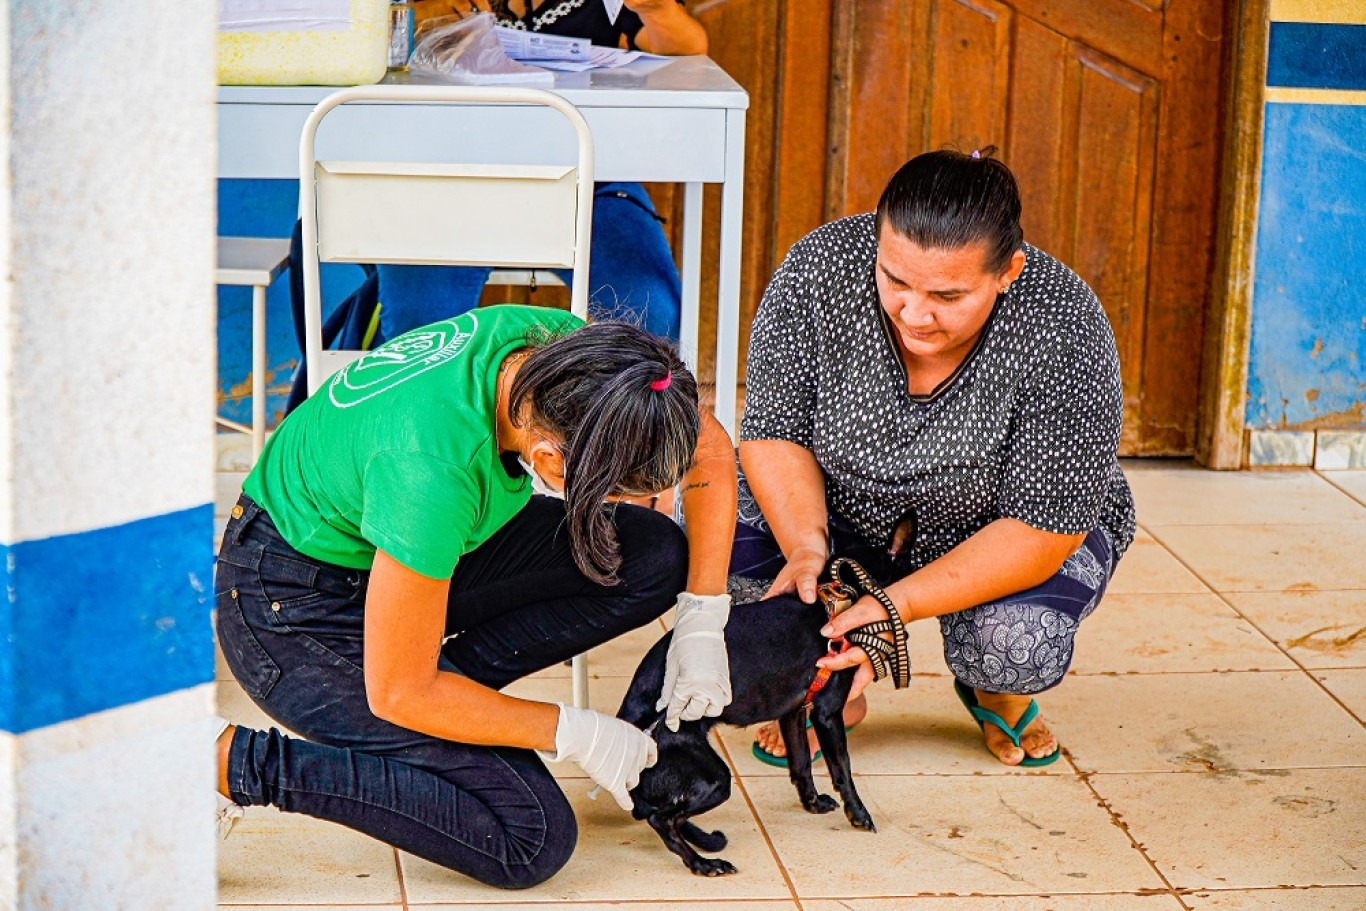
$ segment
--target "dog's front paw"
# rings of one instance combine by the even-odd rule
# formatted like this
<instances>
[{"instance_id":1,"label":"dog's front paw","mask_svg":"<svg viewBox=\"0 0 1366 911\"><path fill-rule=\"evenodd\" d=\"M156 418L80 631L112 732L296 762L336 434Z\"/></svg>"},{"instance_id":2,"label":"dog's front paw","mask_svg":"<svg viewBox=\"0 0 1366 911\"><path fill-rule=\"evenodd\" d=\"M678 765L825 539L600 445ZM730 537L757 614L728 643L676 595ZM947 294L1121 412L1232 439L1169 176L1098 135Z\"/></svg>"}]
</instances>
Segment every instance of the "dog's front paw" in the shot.
<instances>
[{"instance_id":1,"label":"dog's front paw","mask_svg":"<svg viewBox=\"0 0 1366 911\"><path fill-rule=\"evenodd\" d=\"M847 802L845 806L845 814L853 828L865 830L876 833L876 828L874 822L866 809L860 804L853 804Z\"/></svg>"},{"instance_id":2,"label":"dog's front paw","mask_svg":"<svg viewBox=\"0 0 1366 911\"><path fill-rule=\"evenodd\" d=\"M839 803L833 798L827 795L821 794L816 794L813 800L808 801L804 801L803 805L805 810L810 813L817 814L823 814L831 812L839 807Z\"/></svg>"},{"instance_id":3,"label":"dog's front paw","mask_svg":"<svg viewBox=\"0 0 1366 911\"><path fill-rule=\"evenodd\" d=\"M689 869L696 875L711 877L734 874L738 871L733 865L723 859L717 858L699 858L695 861L688 862Z\"/></svg>"}]
</instances>

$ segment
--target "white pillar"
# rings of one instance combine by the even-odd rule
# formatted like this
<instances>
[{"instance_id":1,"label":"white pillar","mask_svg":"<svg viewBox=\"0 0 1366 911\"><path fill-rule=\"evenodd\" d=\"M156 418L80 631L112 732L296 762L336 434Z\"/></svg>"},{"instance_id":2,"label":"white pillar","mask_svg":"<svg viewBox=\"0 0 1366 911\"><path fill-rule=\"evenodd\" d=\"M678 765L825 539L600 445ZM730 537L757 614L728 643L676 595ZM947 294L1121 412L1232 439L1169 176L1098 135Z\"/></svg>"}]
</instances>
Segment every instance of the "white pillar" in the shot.
<instances>
[{"instance_id":1,"label":"white pillar","mask_svg":"<svg viewBox=\"0 0 1366 911\"><path fill-rule=\"evenodd\" d=\"M212 820L212 547L214 344L214 0L10 0L0 11L0 386L0 546L9 598L0 600L0 909L210 909L216 906L215 841Z\"/></svg>"}]
</instances>

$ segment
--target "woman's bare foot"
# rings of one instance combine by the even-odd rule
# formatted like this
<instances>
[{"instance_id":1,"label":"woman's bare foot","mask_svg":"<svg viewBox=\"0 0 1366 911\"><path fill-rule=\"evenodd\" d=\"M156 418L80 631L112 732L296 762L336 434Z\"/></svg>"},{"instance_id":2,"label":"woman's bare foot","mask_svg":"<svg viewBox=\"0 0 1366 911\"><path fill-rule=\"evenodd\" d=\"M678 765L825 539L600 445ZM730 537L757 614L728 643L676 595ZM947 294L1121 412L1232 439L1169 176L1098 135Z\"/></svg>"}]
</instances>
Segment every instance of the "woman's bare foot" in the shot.
<instances>
[{"instance_id":1,"label":"woman's bare foot","mask_svg":"<svg viewBox=\"0 0 1366 911\"><path fill-rule=\"evenodd\" d=\"M987 747L1004 764L1012 766L1019 765L1027 755L1033 758L1048 756L1058 749L1058 741L1041 716L1037 716L1026 728L1021 738L1022 749L1014 745L1006 734L993 724L982 724ZM1016 725L1027 709L1032 697L1026 695L998 694L974 690L980 707L995 713L1012 726Z\"/></svg>"},{"instance_id":2,"label":"woman's bare foot","mask_svg":"<svg viewBox=\"0 0 1366 911\"><path fill-rule=\"evenodd\" d=\"M763 750L776 757L786 757L786 749L777 722L772 721L760 725L756 732L756 741ZM867 716L867 704L865 696L861 695L845 704L843 715L843 720L846 729L862 721ZM808 729L808 737L812 756L820 749L814 730Z\"/></svg>"},{"instance_id":3,"label":"woman's bare foot","mask_svg":"<svg viewBox=\"0 0 1366 911\"><path fill-rule=\"evenodd\" d=\"M228 779L228 760L231 742L236 728L230 724L220 735L217 741L218 792L221 796L230 799Z\"/></svg>"}]
</instances>

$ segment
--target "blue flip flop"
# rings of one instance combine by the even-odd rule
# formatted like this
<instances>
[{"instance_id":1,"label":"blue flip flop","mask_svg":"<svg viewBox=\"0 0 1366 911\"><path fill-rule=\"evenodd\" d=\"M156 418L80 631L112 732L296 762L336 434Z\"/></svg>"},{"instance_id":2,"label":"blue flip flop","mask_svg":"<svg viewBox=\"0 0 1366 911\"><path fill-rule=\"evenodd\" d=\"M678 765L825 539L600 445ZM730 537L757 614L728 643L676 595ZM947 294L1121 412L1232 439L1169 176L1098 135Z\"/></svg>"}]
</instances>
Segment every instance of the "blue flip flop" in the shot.
<instances>
[{"instance_id":1,"label":"blue flip flop","mask_svg":"<svg viewBox=\"0 0 1366 911\"><path fill-rule=\"evenodd\" d=\"M984 728L985 723L991 723L1007 735L1016 747L1021 747L1021 737L1026 728L1039 714L1037 703L1031 699L1030 703L1014 727L1010 726L1002 717L979 705L974 691L955 679L954 688L959 698L979 725ZM1049 754L1041 757L1031 757L1027 753L1019 765L1026 767L1036 767L1045 766L1056 762L1060 754L1060 747Z\"/></svg>"},{"instance_id":2,"label":"blue flip flop","mask_svg":"<svg viewBox=\"0 0 1366 911\"><path fill-rule=\"evenodd\" d=\"M785 769L789 767L787 757L777 756L762 747L756 740L751 744L751 751L755 758L768 765ZM822 751L817 750L812 757L812 763L819 761L822 757ZM857 723L844 728L846 733L850 732L857 727ZM806 725L808 729L813 726L808 718Z\"/></svg>"}]
</instances>

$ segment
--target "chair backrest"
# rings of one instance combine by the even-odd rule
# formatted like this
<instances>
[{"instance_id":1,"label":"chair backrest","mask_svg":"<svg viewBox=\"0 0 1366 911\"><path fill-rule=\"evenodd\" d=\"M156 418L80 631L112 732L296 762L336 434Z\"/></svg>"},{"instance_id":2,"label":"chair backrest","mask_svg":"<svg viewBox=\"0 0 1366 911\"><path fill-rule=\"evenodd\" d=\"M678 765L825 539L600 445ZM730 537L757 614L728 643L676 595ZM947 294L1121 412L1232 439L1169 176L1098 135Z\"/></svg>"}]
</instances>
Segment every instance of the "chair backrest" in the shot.
<instances>
[{"instance_id":1,"label":"chair backrest","mask_svg":"<svg viewBox=\"0 0 1366 911\"><path fill-rule=\"evenodd\" d=\"M590 131L579 110L559 96L539 89L481 86L374 85L339 90L321 101L307 119L300 141L300 208L305 329L310 395L337 369L364 353L357 351L323 351L319 262L449 265L488 265L507 268L572 268L571 310L582 318L587 316L588 267L593 191L593 151ZM562 113L577 135L577 162L564 165L503 165L418 162L317 161L314 143L320 122L339 105L356 102L394 104L542 105Z\"/></svg>"}]
</instances>

